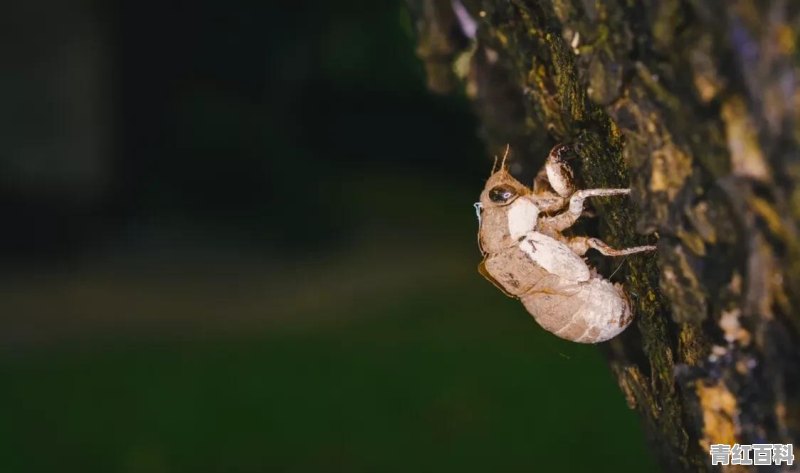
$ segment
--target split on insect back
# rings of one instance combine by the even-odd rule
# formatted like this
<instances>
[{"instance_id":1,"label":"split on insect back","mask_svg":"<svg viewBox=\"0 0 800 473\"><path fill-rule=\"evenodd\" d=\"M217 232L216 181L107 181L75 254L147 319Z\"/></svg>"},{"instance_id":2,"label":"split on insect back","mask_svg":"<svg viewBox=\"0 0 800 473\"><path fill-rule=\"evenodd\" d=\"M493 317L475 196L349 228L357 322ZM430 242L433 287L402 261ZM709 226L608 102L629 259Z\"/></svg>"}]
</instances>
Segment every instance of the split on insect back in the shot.
<instances>
[{"instance_id":1,"label":"split on insect back","mask_svg":"<svg viewBox=\"0 0 800 473\"><path fill-rule=\"evenodd\" d=\"M544 166L537 175L532 188L523 185L508 172L506 161L509 151L508 145L498 169L496 159L479 201L475 205L479 223L479 245L483 258L479 268L480 273L508 295L520 299L527 310L542 327L564 339L584 343L596 343L608 340L620 333L630 324L633 318L629 298L620 284L613 284L588 265L583 257L590 248L608 256L621 256L656 250L656 246L641 246L616 250L599 239L583 236L566 236L561 233L575 224L583 212L585 200L591 197L628 195L631 189L576 189L573 171L567 163L566 156L570 150L567 145L558 145L551 150Z\"/></svg>"}]
</instances>

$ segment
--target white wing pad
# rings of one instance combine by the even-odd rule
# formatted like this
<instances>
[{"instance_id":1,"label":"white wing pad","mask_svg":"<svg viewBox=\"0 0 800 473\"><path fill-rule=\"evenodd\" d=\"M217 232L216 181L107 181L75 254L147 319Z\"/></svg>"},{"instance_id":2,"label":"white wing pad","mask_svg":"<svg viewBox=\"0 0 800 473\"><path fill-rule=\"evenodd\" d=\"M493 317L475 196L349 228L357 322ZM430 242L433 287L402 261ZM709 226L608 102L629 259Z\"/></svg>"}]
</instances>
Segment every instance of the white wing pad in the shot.
<instances>
[{"instance_id":1,"label":"white wing pad","mask_svg":"<svg viewBox=\"0 0 800 473\"><path fill-rule=\"evenodd\" d=\"M590 280L590 272L589 268L582 258L571 251L567 245L553 238L538 232L529 232L519 245L520 249L530 257L532 261L549 272L567 280L575 282L583 282Z\"/></svg>"},{"instance_id":2,"label":"white wing pad","mask_svg":"<svg viewBox=\"0 0 800 473\"><path fill-rule=\"evenodd\" d=\"M532 202L526 198L519 198L511 204L507 214L509 234L512 239L518 239L534 229L537 223L539 211L538 207Z\"/></svg>"}]
</instances>

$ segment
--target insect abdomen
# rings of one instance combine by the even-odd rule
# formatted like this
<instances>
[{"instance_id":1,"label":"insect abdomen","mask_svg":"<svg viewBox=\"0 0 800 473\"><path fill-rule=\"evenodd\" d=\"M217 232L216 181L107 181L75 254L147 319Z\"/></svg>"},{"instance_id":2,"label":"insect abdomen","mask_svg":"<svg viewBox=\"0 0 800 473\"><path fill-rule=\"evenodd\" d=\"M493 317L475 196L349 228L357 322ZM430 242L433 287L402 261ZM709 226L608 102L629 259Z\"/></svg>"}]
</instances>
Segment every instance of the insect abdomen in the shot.
<instances>
[{"instance_id":1,"label":"insect abdomen","mask_svg":"<svg viewBox=\"0 0 800 473\"><path fill-rule=\"evenodd\" d=\"M632 319L629 301L622 290L605 279L595 277L586 282L548 289L547 291L531 291L521 296L520 299L528 311L542 327L560 337L572 341L584 343L598 343L608 340L623 331L630 323Z\"/></svg>"}]
</instances>

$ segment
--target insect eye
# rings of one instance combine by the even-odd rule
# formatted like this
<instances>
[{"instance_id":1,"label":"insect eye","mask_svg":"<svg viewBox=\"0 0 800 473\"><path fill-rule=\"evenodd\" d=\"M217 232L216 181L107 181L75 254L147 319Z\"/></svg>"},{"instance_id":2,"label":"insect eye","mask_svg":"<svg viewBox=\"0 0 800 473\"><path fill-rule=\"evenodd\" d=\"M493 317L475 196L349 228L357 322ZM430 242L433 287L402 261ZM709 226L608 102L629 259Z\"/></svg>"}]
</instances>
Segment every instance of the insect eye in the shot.
<instances>
[{"instance_id":1,"label":"insect eye","mask_svg":"<svg viewBox=\"0 0 800 473\"><path fill-rule=\"evenodd\" d=\"M491 201L500 204L507 203L517 195L516 191L512 187L505 185L501 185L493 188L489 191L489 197Z\"/></svg>"}]
</instances>

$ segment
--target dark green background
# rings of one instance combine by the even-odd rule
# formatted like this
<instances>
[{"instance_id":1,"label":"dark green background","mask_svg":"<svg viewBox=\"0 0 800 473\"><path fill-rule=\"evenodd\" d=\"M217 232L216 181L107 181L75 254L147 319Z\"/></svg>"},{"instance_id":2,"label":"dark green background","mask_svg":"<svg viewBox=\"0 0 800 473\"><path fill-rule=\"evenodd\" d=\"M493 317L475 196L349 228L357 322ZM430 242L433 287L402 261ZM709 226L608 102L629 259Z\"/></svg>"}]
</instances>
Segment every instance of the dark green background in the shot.
<instances>
[{"instance_id":1,"label":"dark green background","mask_svg":"<svg viewBox=\"0 0 800 473\"><path fill-rule=\"evenodd\" d=\"M0 351L0 472L165 472L652 471L638 425L596 347L565 343L540 329L517 302L506 298L477 274L476 220L471 207L491 166L467 102L462 97L435 97L425 92L422 68L414 56L410 22L400 2L336 2L75 2L67 17L54 2L36 1L42 9L15 7L4 20L16 67L1 93L18 107L2 111L7 144L2 159L3 258ZM64 119L59 103L46 101L62 85L59 61L49 70L39 61L91 26L104 52L97 62L103 87L81 92L97 95L109 120L102 136L91 124ZM70 180L70 149L55 138L77 130L108 143L91 198L83 198L87 183ZM53 144L56 155L42 155L66 169L56 186L45 167L20 175L28 140Z\"/></svg>"}]
</instances>

